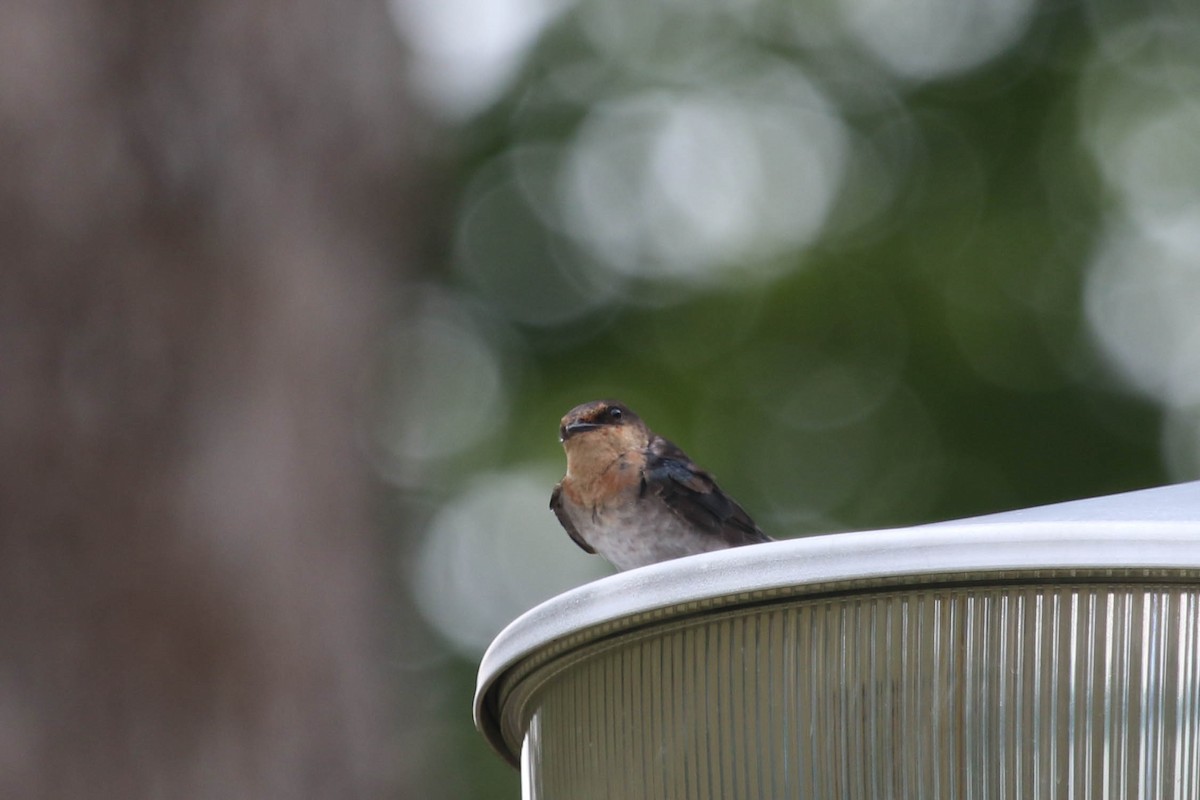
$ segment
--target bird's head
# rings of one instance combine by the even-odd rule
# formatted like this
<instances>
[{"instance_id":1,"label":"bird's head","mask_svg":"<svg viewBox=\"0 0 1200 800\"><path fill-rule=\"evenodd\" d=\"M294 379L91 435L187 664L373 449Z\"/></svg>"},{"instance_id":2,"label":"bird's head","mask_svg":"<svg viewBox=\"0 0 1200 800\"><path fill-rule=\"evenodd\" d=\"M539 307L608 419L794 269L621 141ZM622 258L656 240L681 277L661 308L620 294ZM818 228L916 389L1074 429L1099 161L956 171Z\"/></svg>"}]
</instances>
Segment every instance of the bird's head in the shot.
<instances>
[{"instance_id":1,"label":"bird's head","mask_svg":"<svg viewBox=\"0 0 1200 800\"><path fill-rule=\"evenodd\" d=\"M559 431L560 439L570 457L572 453L610 451L617 454L646 447L649 440L647 428L639 417L624 404L610 400L599 400L576 406L562 418Z\"/></svg>"}]
</instances>

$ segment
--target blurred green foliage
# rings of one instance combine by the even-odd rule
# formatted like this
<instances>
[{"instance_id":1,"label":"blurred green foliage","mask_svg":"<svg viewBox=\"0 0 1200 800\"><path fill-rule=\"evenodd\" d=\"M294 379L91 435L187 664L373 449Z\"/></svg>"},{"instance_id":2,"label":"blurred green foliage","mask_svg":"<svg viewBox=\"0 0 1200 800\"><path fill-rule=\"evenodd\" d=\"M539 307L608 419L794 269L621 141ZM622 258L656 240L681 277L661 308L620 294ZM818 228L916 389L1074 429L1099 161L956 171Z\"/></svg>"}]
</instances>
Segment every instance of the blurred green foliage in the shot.
<instances>
[{"instance_id":1,"label":"blurred green foliage","mask_svg":"<svg viewBox=\"0 0 1200 800\"><path fill-rule=\"evenodd\" d=\"M1173 175L1200 176L1200 21L1183 3L1120 7L1109 3L918 3L890 21L882 4L585 0L563 7L537 39L511 84L486 111L455 126L447 143L447 221L423 292L437 299L429 324L447 324L495 365L498 379L475 385L454 354L421 365L420 403L389 395L410 428L444 430L445 442L416 456L392 440L380 445L404 495L435 509L458 501L480 475L530 467L562 472L555 428L568 407L598 397L619 397L716 475L769 532L780 537L920 523L1114 492L1196 477L1196 383L1175 379L1197 361L1200 327L1200 287L1188 245L1200 243L1200 185ZM1115 241L1154 257L1109 268ZM536 549L527 556L530 571L554 568ZM508 783L470 797L516 797ZM488 536L512 541L498 522ZM563 544L561 559L586 558Z\"/></svg>"}]
</instances>

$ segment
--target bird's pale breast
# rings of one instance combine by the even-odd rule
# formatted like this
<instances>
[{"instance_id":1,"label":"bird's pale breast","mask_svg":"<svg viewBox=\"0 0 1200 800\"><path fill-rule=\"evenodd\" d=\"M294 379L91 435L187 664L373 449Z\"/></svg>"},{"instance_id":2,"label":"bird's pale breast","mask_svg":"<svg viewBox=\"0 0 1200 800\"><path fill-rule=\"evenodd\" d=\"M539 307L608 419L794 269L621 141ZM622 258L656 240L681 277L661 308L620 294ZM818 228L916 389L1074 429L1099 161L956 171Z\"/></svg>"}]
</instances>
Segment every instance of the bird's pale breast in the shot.
<instances>
[{"instance_id":1,"label":"bird's pale breast","mask_svg":"<svg viewBox=\"0 0 1200 800\"><path fill-rule=\"evenodd\" d=\"M632 496L623 491L609 498L610 502L588 505L577 503L564 482L564 507L581 536L595 551L622 571L696 553L727 548L728 544L719 537L702 533L681 519L654 495L639 495L634 486Z\"/></svg>"}]
</instances>

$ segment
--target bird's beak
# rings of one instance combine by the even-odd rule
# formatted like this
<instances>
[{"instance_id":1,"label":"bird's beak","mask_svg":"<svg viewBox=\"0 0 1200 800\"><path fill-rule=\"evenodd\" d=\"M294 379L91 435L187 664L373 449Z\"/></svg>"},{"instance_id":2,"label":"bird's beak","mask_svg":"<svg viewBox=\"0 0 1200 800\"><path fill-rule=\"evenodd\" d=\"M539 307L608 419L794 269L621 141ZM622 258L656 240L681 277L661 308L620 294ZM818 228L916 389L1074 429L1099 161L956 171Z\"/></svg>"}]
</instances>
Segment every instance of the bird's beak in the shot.
<instances>
[{"instance_id":1,"label":"bird's beak","mask_svg":"<svg viewBox=\"0 0 1200 800\"><path fill-rule=\"evenodd\" d=\"M560 441L563 442L575 435L582 432L599 428L598 424L580 421L573 421L563 426L560 430Z\"/></svg>"}]
</instances>

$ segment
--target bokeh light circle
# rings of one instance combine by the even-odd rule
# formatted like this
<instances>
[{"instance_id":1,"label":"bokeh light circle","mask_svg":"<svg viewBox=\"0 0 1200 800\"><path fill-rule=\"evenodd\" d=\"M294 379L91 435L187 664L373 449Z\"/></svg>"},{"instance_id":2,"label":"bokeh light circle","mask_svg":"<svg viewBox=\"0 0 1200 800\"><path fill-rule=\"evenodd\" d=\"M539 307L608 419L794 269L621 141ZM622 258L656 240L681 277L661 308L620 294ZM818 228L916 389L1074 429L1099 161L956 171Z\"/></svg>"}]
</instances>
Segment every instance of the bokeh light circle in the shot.
<instances>
[{"instance_id":1,"label":"bokeh light circle","mask_svg":"<svg viewBox=\"0 0 1200 800\"><path fill-rule=\"evenodd\" d=\"M915 2L895 3L888 0L846 0L839 4L847 30L859 43L899 76L920 80L943 78L978 66L998 56L1018 41L1027 28L1034 6L1033 0L919 0Z\"/></svg>"},{"instance_id":2,"label":"bokeh light circle","mask_svg":"<svg viewBox=\"0 0 1200 800\"><path fill-rule=\"evenodd\" d=\"M524 467L479 475L463 493L444 505L426 528L424 544L415 563L403 565L411 570L415 597L423 616L437 631L466 656L475 659L502 628L520 614L548 598L612 571L600 558L586 555L571 541L548 507L548 498L556 479L554 468Z\"/></svg>"},{"instance_id":3,"label":"bokeh light circle","mask_svg":"<svg viewBox=\"0 0 1200 800\"><path fill-rule=\"evenodd\" d=\"M797 69L778 65L763 74L724 84L674 90L659 89L636 92L596 105L575 137L562 174L561 199L569 232L602 264L621 274L707 283L773 269L772 257L809 246L821 231L841 187L847 138L838 113Z\"/></svg>"}]
</instances>

